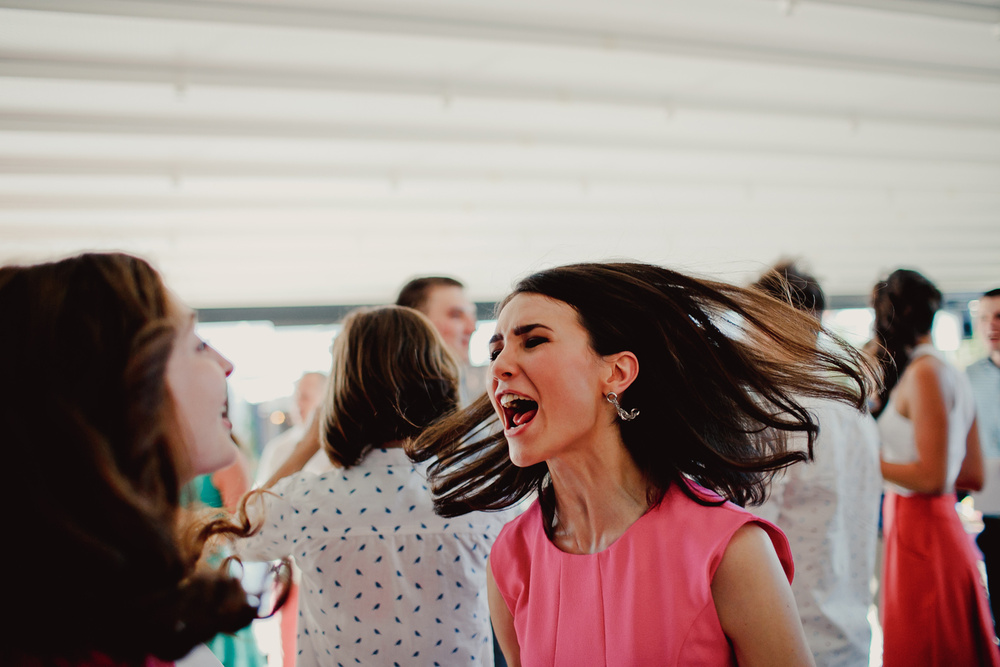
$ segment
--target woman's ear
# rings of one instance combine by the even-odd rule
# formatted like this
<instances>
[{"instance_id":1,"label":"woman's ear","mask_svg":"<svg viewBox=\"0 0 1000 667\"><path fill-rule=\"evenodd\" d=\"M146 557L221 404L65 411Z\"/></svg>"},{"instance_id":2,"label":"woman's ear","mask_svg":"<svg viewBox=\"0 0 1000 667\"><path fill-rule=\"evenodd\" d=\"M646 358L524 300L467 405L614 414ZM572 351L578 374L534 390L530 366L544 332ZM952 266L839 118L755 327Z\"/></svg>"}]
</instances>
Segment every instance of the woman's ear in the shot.
<instances>
[{"instance_id":1,"label":"woman's ear","mask_svg":"<svg viewBox=\"0 0 1000 667\"><path fill-rule=\"evenodd\" d=\"M608 372L605 382L604 395L611 391L620 394L626 390L637 377L639 370L638 358L630 351L625 351L605 356L604 360L607 366Z\"/></svg>"}]
</instances>

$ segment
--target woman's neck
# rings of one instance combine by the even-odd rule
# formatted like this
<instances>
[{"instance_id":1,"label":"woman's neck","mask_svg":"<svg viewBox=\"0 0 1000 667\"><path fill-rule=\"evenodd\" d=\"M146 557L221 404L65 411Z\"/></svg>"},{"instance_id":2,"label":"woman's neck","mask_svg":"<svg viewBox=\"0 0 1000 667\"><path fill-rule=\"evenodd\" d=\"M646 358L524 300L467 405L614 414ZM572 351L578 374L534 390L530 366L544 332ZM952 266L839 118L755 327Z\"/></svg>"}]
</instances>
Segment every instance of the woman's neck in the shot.
<instances>
[{"instance_id":1,"label":"woman's neck","mask_svg":"<svg viewBox=\"0 0 1000 667\"><path fill-rule=\"evenodd\" d=\"M548 464L555 500L555 513L553 519L553 541L557 547L568 553L587 554L603 551L617 539L649 509L649 484L619 439L616 443L607 445L600 451L577 456L550 460Z\"/></svg>"},{"instance_id":2,"label":"woman's neck","mask_svg":"<svg viewBox=\"0 0 1000 667\"><path fill-rule=\"evenodd\" d=\"M401 439L399 440L395 440L383 443L375 446L376 449L380 449L401 448L405 445L406 439Z\"/></svg>"}]
</instances>

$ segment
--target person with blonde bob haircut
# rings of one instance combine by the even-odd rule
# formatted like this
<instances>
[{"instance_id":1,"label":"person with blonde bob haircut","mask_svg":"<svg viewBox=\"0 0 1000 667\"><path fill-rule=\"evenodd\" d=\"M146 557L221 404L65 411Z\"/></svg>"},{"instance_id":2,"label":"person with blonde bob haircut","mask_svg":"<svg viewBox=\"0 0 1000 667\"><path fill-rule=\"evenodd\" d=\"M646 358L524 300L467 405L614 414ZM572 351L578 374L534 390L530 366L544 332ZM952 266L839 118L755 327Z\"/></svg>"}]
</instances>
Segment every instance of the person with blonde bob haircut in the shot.
<instances>
[{"instance_id":1,"label":"person with blonde bob haircut","mask_svg":"<svg viewBox=\"0 0 1000 667\"><path fill-rule=\"evenodd\" d=\"M239 581L220 571L196 568L208 537L230 530L222 520L191 520L179 509L179 488L196 475L219 469L232 461L235 454L228 415L227 378L233 365L195 335L195 314L167 291L158 275L145 261L122 254L86 254L54 263L0 268L0 420L10 473L3 487L10 540L4 551L5 590L18 612L7 616L0 663L22 667L146 666L172 664L214 634L241 629L258 616ZM202 659L189 657L184 664L206 664Z\"/></svg>"},{"instance_id":2,"label":"person with blonde bob haircut","mask_svg":"<svg viewBox=\"0 0 1000 667\"><path fill-rule=\"evenodd\" d=\"M424 466L417 466L407 457L404 446L430 424L455 410L458 404L458 367L426 316L410 308L391 306L351 313L335 340L327 395L319 410L319 439L335 469L319 476L308 473L288 477L247 497L239 519L247 538L236 545L244 559L267 559L293 555L302 573L296 667L342 664L493 664L488 605L483 592L486 584L485 559L504 518L499 515L473 515L462 521L447 521L435 515Z\"/></svg>"},{"instance_id":3,"label":"person with blonde bob haircut","mask_svg":"<svg viewBox=\"0 0 1000 667\"><path fill-rule=\"evenodd\" d=\"M838 355L818 348L819 321L754 290L689 277L661 267L635 263L569 265L542 271L523 279L501 303L496 332L490 342L491 387L487 395L464 412L425 431L412 448L413 457L438 458L429 469L438 512L453 517L474 510L506 508L535 492L538 501L503 529L490 554L488 588L493 625L509 665L804 665L813 664L789 585L792 569L788 543L780 530L737 506L764 499L768 478L777 469L809 457L816 427L796 396L822 396L863 406L867 386L865 361L844 342ZM787 451L784 434L809 433L808 451Z\"/></svg>"}]
</instances>

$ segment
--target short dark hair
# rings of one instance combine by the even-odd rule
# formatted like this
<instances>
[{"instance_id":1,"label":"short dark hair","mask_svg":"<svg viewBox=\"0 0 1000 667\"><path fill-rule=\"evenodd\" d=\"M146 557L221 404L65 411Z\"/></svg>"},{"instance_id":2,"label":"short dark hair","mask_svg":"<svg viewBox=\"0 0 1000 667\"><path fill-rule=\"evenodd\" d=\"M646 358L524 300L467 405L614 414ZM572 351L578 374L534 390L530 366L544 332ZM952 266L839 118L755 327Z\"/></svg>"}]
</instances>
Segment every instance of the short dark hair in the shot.
<instances>
[{"instance_id":1,"label":"short dark hair","mask_svg":"<svg viewBox=\"0 0 1000 667\"><path fill-rule=\"evenodd\" d=\"M661 267L634 263L570 265L546 270L521 280L500 307L519 294L539 294L572 306L589 335L592 349L600 356L629 350L639 359L640 373L620 398L624 410L639 409L641 418L618 424L625 447L649 481L652 492L663 494L671 484L691 479L739 504L763 501L772 471L811 456L811 441L818 428L796 397L813 396L844 400L862 408L868 389L870 366L857 350L834 336L839 351L829 351L817 346L818 320L780 304L756 290L694 278ZM503 431L490 430L495 416L486 395L464 411L428 428L408 450L416 460L438 457L430 469L437 512L450 517L476 509L504 509L532 492L539 492L544 513L553 509L546 462L519 469L510 461ZM785 438L793 430L810 433L808 452L788 451ZM835 376L847 376L855 387L840 382Z\"/></svg>"},{"instance_id":2,"label":"short dark hair","mask_svg":"<svg viewBox=\"0 0 1000 667\"><path fill-rule=\"evenodd\" d=\"M1000 297L1000 288L996 288L988 291L983 294L981 298L996 298Z\"/></svg>"},{"instance_id":3,"label":"short dark hair","mask_svg":"<svg viewBox=\"0 0 1000 667\"><path fill-rule=\"evenodd\" d=\"M777 264L763 274L752 286L768 294L778 300L789 304L796 309L818 315L825 310L825 296L821 287L815 277L797 267L795 263L790 261L784 261Z\"/></svg>"},{"instance_id":4,"label":"short dark hair","mask_svg":"<svg viewBox=\"0 0 1000 667\"><path fill-rule=\"evenodd\" d=\"M454 278L439 276L427 276L415 278L404 285L397 298L395 305L411 308L423 312L431 290L437 287L456 287L464 289L464 284Z\"/></svg>"},{"instance_id":5,"label":"short dark hair","mask_svg":"<svg viewBox=\"0 0 1000 667\"><path fill-rule=\"evenodd\" d=\"M320 407L321 439L328 455L336 466L348 468L360 462L371 447L415 436L429 424L458 407L458 368L440 335L424 315L413 309L395 306L356 310L348 316L333 345L333 362L325 398Z\"/></svg>"}]
</instances>

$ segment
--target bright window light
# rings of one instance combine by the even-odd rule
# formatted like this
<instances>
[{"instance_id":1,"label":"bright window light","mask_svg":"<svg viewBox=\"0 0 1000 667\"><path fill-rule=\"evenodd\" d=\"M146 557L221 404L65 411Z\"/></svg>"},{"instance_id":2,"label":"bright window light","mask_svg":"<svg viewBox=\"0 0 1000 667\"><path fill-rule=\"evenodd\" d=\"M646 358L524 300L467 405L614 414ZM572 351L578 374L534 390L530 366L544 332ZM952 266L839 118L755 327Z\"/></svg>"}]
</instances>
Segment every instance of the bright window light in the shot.
<instances>
[{"instance_id":1,"label":"bright window light","mask_svg":"<svg viewBox=\"0 0 1000 667\"><path fill-rule=\"evenodd\" d=\"M476 331L473 334L470 339L469 351L470 363L475 366L481 366L486 365L489 361L489 354L488 343L490 338L494 334L496 327L496 320L485 320L478 322Z\"/></svg>"},{"instance_id":2,"label":"bright window light","mask_svg":"<svg viewBox=\"0 0 1000 667\"><path fill-rule=\"evenodd\" d=\"M229 322L225 323L198 323L197 333L234 364L234 370L229 379L230 388L234 395L253 405L292 395L294 384L304 372L319 371L328 374L332 363L330 346L341 325L275 327L271 322Z\"/></svg>"},{"instance_id":3,"label":"bright window light","mask_svg":"<svg viewBox=\"0 0 1000 667\"><path fill-rule=\"evenodd\" d=\"M961 319L952 312L942 310L937 313L934 320L931 331L933 343L939 350L947 352L954 352L958 350L961 342L963 329Z\"/></svg>"},{"instance_id":4,"label":"bright window light","mask_svg":"<svg viewBox=\"0 0 1000 667\"><path fill-rule=\"evenodd\" d=\"M874 311L870 308L851 308L826 311L823 316L823 324L839 336L857 347L863 346L872 336L872 326L874 319Z\"/></svg>"}]
</instances>

